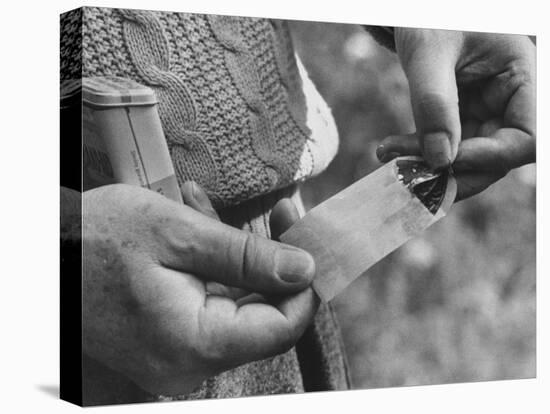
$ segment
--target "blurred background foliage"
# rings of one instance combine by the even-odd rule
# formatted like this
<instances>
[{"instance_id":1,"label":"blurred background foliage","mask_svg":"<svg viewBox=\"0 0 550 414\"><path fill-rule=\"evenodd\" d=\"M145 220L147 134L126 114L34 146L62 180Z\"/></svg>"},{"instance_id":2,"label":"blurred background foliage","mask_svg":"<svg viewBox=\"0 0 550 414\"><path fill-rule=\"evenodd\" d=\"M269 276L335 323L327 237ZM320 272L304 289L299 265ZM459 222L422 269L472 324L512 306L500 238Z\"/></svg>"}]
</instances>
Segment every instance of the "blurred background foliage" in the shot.
<instances>
[{"instance_id":1,"label":"blurred background foliage","mask_svg":"<svg viewBox=\"0 0 550 414\"><path fill-rule=\"evenodd\" d=\"M367 388L534 377L535 372L535 168L532 164L515 171L480 195L454 205L449 215L426 232L423 237L411 241L372 268L333 301L343 334L354 388ZM333 110L341 140L339 154L324 173L306 183L303 193L307 208L314 206L380 166L375 156L375 147L387 135L414 131L407 84L395 54L381 47L359 26L308 22L290 22L296 49L314 82Z\"/></svg>"}]
</instances>

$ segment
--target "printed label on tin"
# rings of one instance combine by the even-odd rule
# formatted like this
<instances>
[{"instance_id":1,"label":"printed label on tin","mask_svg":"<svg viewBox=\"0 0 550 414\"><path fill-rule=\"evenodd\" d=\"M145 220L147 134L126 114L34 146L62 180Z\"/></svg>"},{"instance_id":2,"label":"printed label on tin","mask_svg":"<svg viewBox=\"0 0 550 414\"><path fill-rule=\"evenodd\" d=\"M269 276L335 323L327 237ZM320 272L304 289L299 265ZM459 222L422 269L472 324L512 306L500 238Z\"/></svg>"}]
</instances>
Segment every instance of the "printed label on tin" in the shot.
<instances>
[{"instance_id":1,"label":"printed label on tin","mask_svg":"<svg viewBox=\"0 0 550 414\"><path fill-rule=\"evenodd\" d=\"M96 104L91 105L84 101L83 108L83 153L85 169L84 178L84 188L88 189L112 183L122 183L144 187L163 194L167 197L181 203L181 195L167 144L162 129L156 105L100 106Z\"/></svg>"}]
</instances>

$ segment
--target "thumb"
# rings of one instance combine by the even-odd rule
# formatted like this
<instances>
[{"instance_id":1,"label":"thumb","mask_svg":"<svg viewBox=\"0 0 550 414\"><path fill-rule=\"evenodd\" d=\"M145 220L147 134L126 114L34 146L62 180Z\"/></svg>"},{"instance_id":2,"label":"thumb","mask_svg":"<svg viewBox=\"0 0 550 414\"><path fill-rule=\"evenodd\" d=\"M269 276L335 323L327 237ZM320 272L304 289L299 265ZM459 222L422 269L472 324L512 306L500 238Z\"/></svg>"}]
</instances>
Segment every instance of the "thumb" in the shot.
<instances>
[{"instance_id":1,"label":"thumb","mask_svg":"<svg viewBox=\"0 0 550 414\"><path fill-rule=\"evenodd\" d=\"M163 238L170 245L162 251L161 263L165 266L193 274L204 279L255 292L269 294L287 294L299 292L309 286L314 276L315 264L310 254L298 248L261 237L257 235L234 228L184 206L186 210L182 225L166 227L165 231L170 233Z\"/></svg>"},{"instance_id":2,"label":"thumb","mask_svg":"<svg viewBox=\"0 0 550 414\"><path fill-rule=\"evenodd\" d=\"M455 68L460 47L460 36L457 32L436 30L410 29L397 29L396 34L396 49L405 73L409 83L413 113L416 126L416 132L423 155L432 168L437 169L447 168L455 159L458 149L461 133Z\"/></svg>"}]
</instances>

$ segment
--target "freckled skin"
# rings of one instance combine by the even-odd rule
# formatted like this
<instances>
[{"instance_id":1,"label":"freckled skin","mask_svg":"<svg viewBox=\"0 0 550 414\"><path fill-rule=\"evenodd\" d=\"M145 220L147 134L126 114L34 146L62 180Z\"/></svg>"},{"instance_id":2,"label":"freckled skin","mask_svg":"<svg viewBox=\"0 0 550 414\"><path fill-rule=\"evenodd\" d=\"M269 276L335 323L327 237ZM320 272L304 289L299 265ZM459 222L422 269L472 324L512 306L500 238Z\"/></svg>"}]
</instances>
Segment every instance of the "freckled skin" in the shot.
<instances>
[{"instance_id":1,"label":"freckled skin","mask_svg":"<svg viewBox=\"0 0 550 414\"><path fill-rule=\"evenodd\" d=\"M136 249L137 251L138 244L137 242L130 240L123 240L121 243L122 248L135 251Z\"/></svg>"},{"instance_id":2,"label":"freckled skin","mask_svg":"<svg viewBox=\"0 0 550 414\"><path fill-rule=\"evenodd\" d=\"M83 199L83 343L86 354L128 377L145 390L155 394L171 395L190 392L207 378L238 365L282 352L294 344L313 317L318 302L309 285L313 276L312 268L302 283L286 284L280 280L271 280L277 274L269 269L278 244L264 239L253 240L257 257L245 260L257 267L246 270L251 274L245 278L241 275L244 251L242 241L249 235L229 227L186 206L179 205L151 191L124 185L112 185L85 192ZM239 308L233 299L221 296L206 296L206 281L211 278L222 283L225 277L230 277L229 282L253 292L256 283L259 289L278 289L280 304L251 303Z\"/></svg>"},{"instance_id":3,"label":"freckled skin","mask_svg":"<svg viewBox=\"0 0 550 414\"><path fill-rule=\"evenodd\" d=\"M134 279L142 274L143 267L150 266L149 259L140 254L143 248L141 240L133 240L128 235L119 242L116 241L123 233L123 223L111 216L108 224L102 222L100 217L94 216L87 219L96 223L85 227L88 230L84 236L84 254L85 258L84 287L84 342L86 352L91 356L128 375L144 388L150 387L147 378L156 367L168 364L161 355L155 352L155 348L161 349L166 347L158 331L154 326L157 322L150 316L142 318L143 307L148 305L140 299L140 290L152 290L153 286L148 286L147 283L133 284ZM144 332L158 332L146 338L142 337ZM172 369L164 369L163 375L169 376ZM174 326L167 325L166 329L179 329ZM162 384L163 378L157 378L155 382ZM190 383L196 382L197 378L188 378ZM174 349L164 353L178 354ZM187 385L181 384L181 389L187 389ZM140 212L151 210L149 206Z\"/></svg>"}]
</instances>

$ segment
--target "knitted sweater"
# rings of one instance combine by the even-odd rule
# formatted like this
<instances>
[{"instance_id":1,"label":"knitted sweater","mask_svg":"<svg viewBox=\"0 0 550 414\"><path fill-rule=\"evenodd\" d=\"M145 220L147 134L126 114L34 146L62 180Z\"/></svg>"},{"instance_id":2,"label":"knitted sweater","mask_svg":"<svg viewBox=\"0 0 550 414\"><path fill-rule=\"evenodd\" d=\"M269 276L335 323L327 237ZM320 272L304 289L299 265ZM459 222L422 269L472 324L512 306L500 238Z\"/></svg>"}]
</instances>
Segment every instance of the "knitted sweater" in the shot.
<instances>
[{"instance_id":1,"label":"knitted sweater","mask_svg":"<svg viewBox=\"0 0 550 414\"><path fill-rule=\"evenodd\" d=\"M85 76L115 75L133 79L154 89L159 100L159 113L179 182L192 179L205 188L224 222L239 228L269 237L268 217L273 206L282 196L292 196L301 204L294 184L323 170L337 150L337 134L329 111L294 54L286 22L253 18L86 7L61 15L61 80ZM340 389L346 389L349 384L338 328L329 306L323 305L297 346L285 354L245 365L208 380L193 393L179 398L209 398ZM148 395L124 377L93 360L84 357L84 401L86 405L158 400L164 397Z\"/></svg>"},{"instance_id":2,"label":"knitted sweater","mask_svg":"<svg viewBox=\"0 0 550 414\"><path fill-rule=\"evenodd\" d=\"M336 152L337 134L329 129L320 134L312 134L307 122L307 110L302 82L286 22L255 18L86 7L62 15L61 62L61 80L89 76L115 75L136 80L154 89L159 100L159 113L179 182L194 180L205 189L216 208L226 207L305 179L323 170Z\"/></svg>"}]
</instances>

